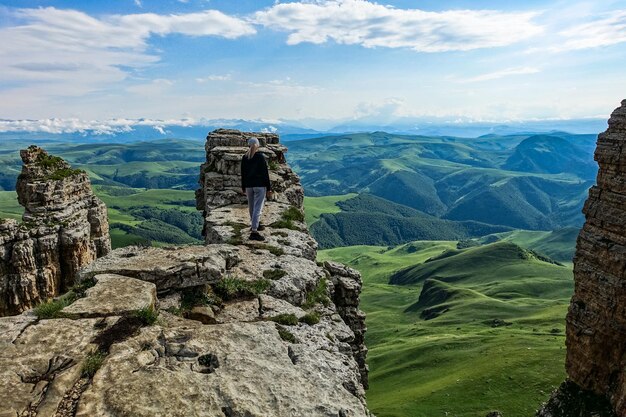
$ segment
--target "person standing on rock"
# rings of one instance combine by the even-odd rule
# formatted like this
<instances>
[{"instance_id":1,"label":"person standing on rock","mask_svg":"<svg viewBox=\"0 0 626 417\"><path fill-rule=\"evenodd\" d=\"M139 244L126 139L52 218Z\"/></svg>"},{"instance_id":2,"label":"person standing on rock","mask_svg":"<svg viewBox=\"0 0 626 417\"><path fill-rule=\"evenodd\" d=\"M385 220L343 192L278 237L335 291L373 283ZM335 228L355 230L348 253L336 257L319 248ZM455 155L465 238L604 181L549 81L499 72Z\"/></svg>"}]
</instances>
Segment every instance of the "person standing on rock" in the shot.
<instances>
[{"instance_id":1,"label":"person standing on rock","mask_svg":"<svg viewBox=\"0 0 626 417\"><path fill-rule=\"evenodd\" d=\"M264 229L260 222L263 206L266 198L271 198L272 194L268 168L265 158L258 150L260 146L259 140L253 137L248 140L248 144L249 148L241 159L241 168L242 191L247 197L249 210L251 221L251 229L250 240L262 241L266 239L258 232Z\"/></svg>"}]
</instances>

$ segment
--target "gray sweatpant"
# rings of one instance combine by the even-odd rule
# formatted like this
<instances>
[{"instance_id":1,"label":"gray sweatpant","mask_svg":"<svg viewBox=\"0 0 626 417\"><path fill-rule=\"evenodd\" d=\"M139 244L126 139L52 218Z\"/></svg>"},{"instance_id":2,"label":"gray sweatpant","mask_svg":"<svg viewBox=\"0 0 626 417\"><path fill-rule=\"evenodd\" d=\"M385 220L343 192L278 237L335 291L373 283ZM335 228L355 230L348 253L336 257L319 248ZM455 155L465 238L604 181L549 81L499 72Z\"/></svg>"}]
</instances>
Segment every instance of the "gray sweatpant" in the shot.
<instances>
[{"instance_id":1,"label":"gray sweatpant","mask_svg":"<svg viewBox=\"0 0 626 417\"><path fill-rule=\"evenodd\" d=\"M256 232L259 225L264 203L266 194L266 187L249 187L245 189L248 201L249 212L251 220L251 230Z\"/></svg>"}]
</instances>

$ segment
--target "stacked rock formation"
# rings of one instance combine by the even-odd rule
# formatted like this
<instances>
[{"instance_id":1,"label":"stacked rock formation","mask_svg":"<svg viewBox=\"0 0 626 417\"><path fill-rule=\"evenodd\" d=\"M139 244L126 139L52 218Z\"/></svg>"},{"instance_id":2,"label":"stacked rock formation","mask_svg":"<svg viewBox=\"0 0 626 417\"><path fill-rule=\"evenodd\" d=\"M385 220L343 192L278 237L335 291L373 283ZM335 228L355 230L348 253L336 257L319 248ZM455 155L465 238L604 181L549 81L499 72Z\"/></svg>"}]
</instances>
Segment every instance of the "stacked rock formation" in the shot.
<instances>
[{"instance_id":1,"label":"stacked rock formation","mask_svg":"<svg viewBox=\"0 0 626 417\"><path fill-rule=\"evenodd\" d=\"M261 146L259 150L266 158L272 169L270 173L270 179L275 196L275 201L280 201L300 208L303 203L304 193L297 176L286 163L284 153L288 150L279 141L278 135L269 133L259 133L243 132L236 130L218 129L208 134L205 145L206 155L206 162L201 166L200 179L201 186L196 193L197 208L207 213L213 208L236 204L242 204L246 202L246 197L240 193L241 188L240 165L242 156L247 150L247 140L252 137L256 137L259 141Z\"/></svg>"},{"instance_id":2,"label":"stacked rock formation","mask_svg":"<svg viewBox=\"0 0 626 417\"><path fill-rule=\"evenodd\" d=\"M18 200L25 210L21 225L13 220L0 220L0 315L17 314L65 291L73 284L75 276L79 269L110 251L110 243L106 205L93 194L88 176L85 172L73 169L61 158L48 155L43 149L33 146L20 152L24 164L17 183Z\"/></svg>"},{"instance_id":3,"label":"stacked rock formation","mask_svg":"<svg viewBox=\"0 0 626 417\"><path fill-rule=\"evenodd\" d=\"M73 289L75 301L50 317L37 309L0 320L0 416L155 416L311 416L346 417L369 416L364 393L367 377L364 340L364 315L358 308L361 279L357 272L337 263L319 265L315 262L316 244L308 233L302 217L302 191L297 177L283 161L271 165L277 200L268 202L262 221L266 226L264 243L247 240L247 208L232 191L240 187L235 171L224 170L241 148L246 135L228 131L241 139L231 145L207 146L213 150L202 170L202 189L198 192L199 206L206 213L207 246L155 248L130 247L117 249L79 271L79 289ZM271 152L285 152L274 135ZM221 181L234 181L234 185L213 189ZM291 181L288 186L280 185L281 177ZM209 134L210 141L225 132Z\"/></svg>"},{"instance_id":4,"label":"stacked rock formation","mask_svg":"<svg viewBox=\"0 0 626 417\"><path fill-rule=\"evenodd\" d=\"M615 414L622 417L626 416L626 99L611 115L607 131L599 135L595 154L595 158L599 165L597 184L591 188L583 210L586 221L578 237L574 263L575 293L572 299L567 317L567 348L566 369L570 381L564 383L539 413L540 416L610 416Z\"/></svg>"}]
</instances>

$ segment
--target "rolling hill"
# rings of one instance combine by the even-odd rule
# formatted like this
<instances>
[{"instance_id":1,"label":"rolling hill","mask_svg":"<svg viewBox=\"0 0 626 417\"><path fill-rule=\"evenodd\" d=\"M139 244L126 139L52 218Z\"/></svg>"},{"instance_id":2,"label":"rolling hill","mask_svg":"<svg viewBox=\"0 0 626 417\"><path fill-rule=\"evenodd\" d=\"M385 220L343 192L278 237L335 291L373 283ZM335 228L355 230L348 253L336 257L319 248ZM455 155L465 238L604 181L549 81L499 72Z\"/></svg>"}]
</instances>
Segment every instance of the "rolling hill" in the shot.
<instances>
[{"instance_id":1,"label":"rolling hill","mask_svg":"<svg viewBox=\"0 0 626 417\"><path fill-rule=\"evenodd\" d=\"M531 416L540 402L564 378L564 319L573 285L571 268L542 261L531 253L511 243L501 242L459 250L456 242L419 241L391 248L378 246L351 246L320 251L318 258L343 262L361 271L364 281L361 305L367 314L370 381L368 403L374 414L383 416L428 417L443 415L465 417L483 417L490 411L499 410L506 416ZM402 281L402 285L389 284L389 276Z\"/></svg>"},{"instance_id":2,"label":"rolling hill","mask_svg":"<svg viewBox=\"0 0 626 417\"><path fill-rule=\"evenodd\" d=\"M581 178L593 178L596 174L597 170L597 166L589 156L585 149L580 148L570 141L556 136L540 135L529 137L516 146L514 151L502 167L505 169L515 171L557 174L565 172L570 173L574 173Z\"/></svg>"},{"instance_id":3,"label":"rolling hill","mask_svg":"<svg viewBox=\"0 0 626 417\"><path fill-rule=\"evenodd\" d=\"M336 202L335 207L341 210L319 215L318 220L311 225L311 232L318 242L321 248L327 248L360 244L371 245L395 245L415 240L433 240L438 239L455 240L481 236L510 230L510 228L471 221L451 221L438 218L409 207L391 202L382 198L369 194L360 194L354 197Z\"/></svg>"},{"instance_id":4,"label":"rolling hill","mask_svg":"<svg viewBox=\"0 0 626 417\"><path fill-rule=\"evenodd\" d=\"M571 263L575 250L576 240L580 229L573 227L546 232L536 231L518 230L485 236L478 240L482 243L491 243L499 240L514 243L524 248L533 250L546 255L555 260L564 263Z\"/></svg>"}]
</instances>

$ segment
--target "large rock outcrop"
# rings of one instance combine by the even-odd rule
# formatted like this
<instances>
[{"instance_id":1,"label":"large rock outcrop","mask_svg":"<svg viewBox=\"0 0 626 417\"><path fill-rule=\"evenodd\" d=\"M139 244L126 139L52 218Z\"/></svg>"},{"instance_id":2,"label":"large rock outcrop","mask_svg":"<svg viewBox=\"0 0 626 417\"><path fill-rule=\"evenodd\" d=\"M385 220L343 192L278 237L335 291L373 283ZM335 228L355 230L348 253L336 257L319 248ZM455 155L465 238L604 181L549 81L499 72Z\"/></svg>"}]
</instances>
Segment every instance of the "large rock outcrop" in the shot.
<instances>
[{"instance_id":1,"label":"large rock outcrop","mask_svg":"<svg viewBox=\"0 0 626 417\"><path fill-rule=\"evenodd\" d=\"M583 210L587 220L579 234L574 262L575 293L572 299L567 317L567 347L566 368L569 379L553 396L540 412L539 416L609 416L615 414L621 417L626 416L626 100L611 115L607 131L599 135L595 155L599 168L596 185L591 188ZM572 401L578 404L572 412Z\"/></svg>"},{"instance_id":2,"label":"large rock outcrop","mask_svg":"<svg viewBox=\"0 0 626 417\"><path fill-rule=\"evenodd\" d=\"M364 315L359 309L360 277L357 272L336 263L316 264L316 243L308 233L302 211L302 190L298 178L281 158L284 151L276 136L258 134L271 161L276 200L268 202L263 217L265 242L248 241L247 209L238 193L238 159L248 134L222 130L209 134L207 164L203 165L197 206L205 212L207 245L160 248L131 247L118 249L88 265L78 273L80 288L92 287L74 295L78 300L51 315L38 310L0 319L0 399L0 416L79 416L83 417L146 416L212 416L239 417L292 416L369 417L364 392L367 380Z\"/></svg>"},{"instance_id":3,"label":"large rock outcrop","mask_svg":"<svg viewBox=\"0 0 626 417\"><path fill-rule=\"evenodd\" d=\"M0 315L17 314L65 291L73 284L76 273L83 267L99 257L107 254L111 250L106 207L103 202L93 194L88 176L84 171L72 169L62 158L49 155L41 148L33 146L20 152L24 164L17 183L18 200L25 210L22 224L6 219L0 220Z\"/></svg>"}]
</instances>

